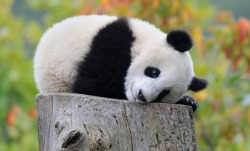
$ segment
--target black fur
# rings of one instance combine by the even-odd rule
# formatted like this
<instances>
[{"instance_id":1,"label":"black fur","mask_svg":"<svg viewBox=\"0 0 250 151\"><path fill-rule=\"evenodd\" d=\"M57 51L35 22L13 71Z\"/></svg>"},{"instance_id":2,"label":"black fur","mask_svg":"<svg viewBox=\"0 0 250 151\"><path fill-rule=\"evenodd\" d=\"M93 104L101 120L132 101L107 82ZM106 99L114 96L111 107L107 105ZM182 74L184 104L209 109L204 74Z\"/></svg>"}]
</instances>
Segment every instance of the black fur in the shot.
<instances>
[{"instance_id":1,"label":"black fur","mask_svg":"<svg viewBox=\"0 0 250 151\"><path fill-rule=\"evenodd\" d=\"M131 62L131 53L130 49L134 40L133 34L129 26L127 18L120 18L115 21L109 24L103 28L97 33L92 42L89 53L81 60L84 60L77 65L78 74L74 83L72 89L74 93L79 93L97 96L112 98L122 99L126 99L124 85L126 73Z\"/></svg>"},{"instance_id":2,"label":"black fur","mask_svg":"<svg viewBox=\"0 0 250 151\"><path fill-rule=\"evenodd\" d=\"M138 95L138 97L141 101L146 102L146 100L143 93L141 89L140 88Z\"/></svg>"},{"instance_id":3,"label":"black fur","mask_svg":"<svg viewBox=\"0 0 250 151\"><path fill-rule=\"evenodd\" d=\"M188 88L189 90L193 90L191 91L197 92L206 88L208 84L208 82L204 79L199 78L194 76Z\"/></svg>"},{"instance_id":4,"label":"black fur","mask_svg":"<svg viewBox=\"0 0 250 151\"><path fill-rule=\"evenodd\" d=\"M170 90L166 89L164 90L158 95L156 99L151 102L161 102L164 97L170 93Z\"/></svg>"},{"instance_id":5,"label":"black fur","mask_svg":"<svg viewBox=\"0 0 250 151\"><path fill-rule=\"evenodd\" d=\"M187 51L192 48L193 42L192 44L192 40L188 33L182 30L173 30L169 32L167 36L167 42L176 50L180 52L183 52Z\"/></svg>"},{"instance_id":6,"label":"black fur","mask_svg":"<svg viewBox=\"0 0 250 151\"><path fill-rule=\"evenodd\" d=\"M197 101L192 98L193 97L188 96L184 96L183 98L179 100L176 104L188 105L192 107L194 113L196 111L199 106Z\"/></svg>"}]
</instances>

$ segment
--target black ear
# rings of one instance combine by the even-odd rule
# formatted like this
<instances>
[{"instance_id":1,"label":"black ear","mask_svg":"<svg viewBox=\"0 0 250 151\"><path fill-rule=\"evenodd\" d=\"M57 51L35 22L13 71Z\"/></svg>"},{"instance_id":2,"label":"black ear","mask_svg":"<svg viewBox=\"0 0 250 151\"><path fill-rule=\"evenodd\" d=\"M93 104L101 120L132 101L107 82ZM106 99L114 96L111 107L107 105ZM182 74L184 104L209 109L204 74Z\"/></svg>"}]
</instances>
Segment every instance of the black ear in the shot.
<instances>
[{"instance_id":1,"label":"black ear","mask_svg":"<svg viewBox=\"0 0 250 151\"><path fill-rule=\"evenodd\" d=\"M184 52L187 51L192 48L193 42L192 44L192 40L191 38L187 32L182 30L173 30L169 32L167 36L167 42L176 50L180 52Z\"/></svg>"},{"instance_id":2,"label":"black ear","mask_svg":"<svg viewBox=\"0 0 250 151\"><path fill-rule=\"evenodd\" d=\"M197 92L206 88L208 84L208 81L204 79L199 78L194 76L188 88L188 90L193 90L191 91Z\"/></svg>"}]
</instances>

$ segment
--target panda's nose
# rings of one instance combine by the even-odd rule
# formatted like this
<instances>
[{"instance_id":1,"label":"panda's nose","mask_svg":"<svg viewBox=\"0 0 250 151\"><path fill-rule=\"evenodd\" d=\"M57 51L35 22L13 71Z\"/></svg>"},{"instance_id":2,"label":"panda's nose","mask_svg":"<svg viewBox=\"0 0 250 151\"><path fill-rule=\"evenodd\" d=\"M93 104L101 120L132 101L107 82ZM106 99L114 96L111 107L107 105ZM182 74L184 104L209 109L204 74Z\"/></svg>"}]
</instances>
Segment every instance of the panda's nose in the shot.
<instances>
[{"instance_id":1,"label":"panda's nose","mask_svg":"<svg viewBox=\"0 0 250 151\"><path fill-rule=\"evenodd\" d=\"M141 101L146 102L146 100L143 93L141 89L140 88L138 95L138 97Z\"/></svg>"}]
</instances>

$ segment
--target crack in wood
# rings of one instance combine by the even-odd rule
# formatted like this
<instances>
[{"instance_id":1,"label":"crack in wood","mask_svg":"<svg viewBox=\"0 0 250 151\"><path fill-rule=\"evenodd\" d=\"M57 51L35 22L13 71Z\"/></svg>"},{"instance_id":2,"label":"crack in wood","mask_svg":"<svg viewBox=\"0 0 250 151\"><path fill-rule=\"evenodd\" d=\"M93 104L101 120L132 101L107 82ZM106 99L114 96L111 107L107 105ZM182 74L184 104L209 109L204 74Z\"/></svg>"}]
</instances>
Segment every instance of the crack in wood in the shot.
<instances>
[{"instance_id":1,"label":"crack in wood","mask_svg":"<svg viewBox=\"0 0 250 151\"><path fill-rule=\"evenodd\" d=\"M62 147L63 148L72 148L76 147L83 138L83 134L78 130L73 130L68 134L67 134L63 140Z\"/></svg>"},{"instance_id":2,"label":"crack in wood","mask_svg":"<svg viewBox=\"0 0 250 151\"><path fill-rule=\"evenodd\" d=\"M111 144L109 136L106 132L99 127L95 125L89 125L83 124L84 128L86 131L88 139L88 143L90 147L90 150L93 151L100 151L109 149Z\"/></svg>"},{"instance_id":3,"label":"crack in wood","mask_svg":"<svg viewBox=\"0 0 250 151\"><path fill-rule=\"evenodd\" d=\"M127 103L123 102L123 108L124 112L123 113L125 120L127 123L129 131L130 138L131 144L131 151L135 150L133 148L133 138L131 132L130 124L127 115L128 117L127 113L126 104Z\"/></svg>"}]
</instances>

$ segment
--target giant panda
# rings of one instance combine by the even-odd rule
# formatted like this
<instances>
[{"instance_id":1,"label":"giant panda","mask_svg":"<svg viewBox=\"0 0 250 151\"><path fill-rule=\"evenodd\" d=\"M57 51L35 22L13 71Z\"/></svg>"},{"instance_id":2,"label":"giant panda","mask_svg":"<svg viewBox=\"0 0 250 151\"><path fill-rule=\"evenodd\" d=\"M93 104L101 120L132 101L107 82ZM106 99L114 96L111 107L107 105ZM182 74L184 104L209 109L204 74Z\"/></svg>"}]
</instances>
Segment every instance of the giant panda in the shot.
<instances>
[{"instance_id":1,"label":"giant panda","mask_svg":"<svg viewBox=\"0 0 250 151\"><path fill-rule=\"evenodd\" d=\"M189 52L192 46L192 40L189 34L181 29L173 30L168 33L164 33L153 25L140 19L102 15L84 15L66 19L54 25L43 35L37 47L34 59L34 75L37 86L41 93L66 92L77 93L119 99L126 99L130 101L145 102L163 102L191 105L195 111L197 107L197 103L192 97L184 96L188 90L197 91L204 89L207 85L207 81L197 77L194 73L193 64Z\"/></svg>"}]
</instances>

